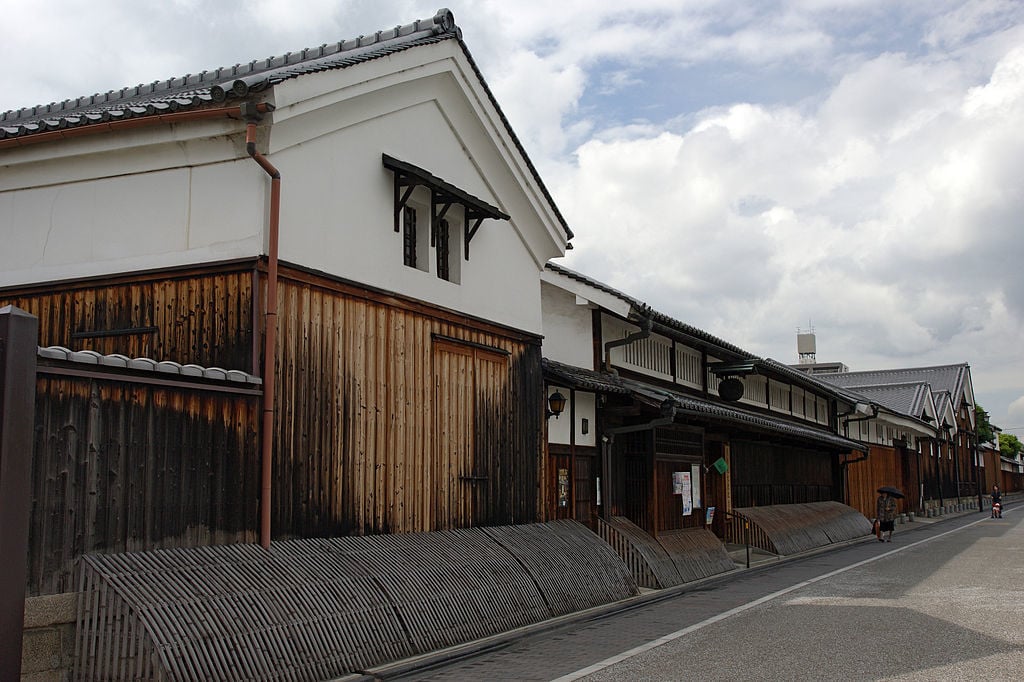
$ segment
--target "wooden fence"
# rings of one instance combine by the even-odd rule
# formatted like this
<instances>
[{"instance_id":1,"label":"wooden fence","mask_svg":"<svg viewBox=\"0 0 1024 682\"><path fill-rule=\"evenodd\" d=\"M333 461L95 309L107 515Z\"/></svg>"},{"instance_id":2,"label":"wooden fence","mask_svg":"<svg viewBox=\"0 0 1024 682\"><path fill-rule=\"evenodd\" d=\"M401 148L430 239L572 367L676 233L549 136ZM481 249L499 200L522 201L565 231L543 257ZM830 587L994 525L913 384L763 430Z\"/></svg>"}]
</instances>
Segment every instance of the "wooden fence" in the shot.
<instances>
[{"instance_id":1,"label":"wooden fence","mask_svg":"<svg viewBox=\"0 0 1024 682\"><path fill-rule=\"evenodd\" d=\"M109 555L90 555L83 559L75 679L238 680L304 680L333 678L357 672L371 674L370 667L634 596L638 592L624 565L598 536L573 520L534 525L451 530L438 532L275 542L269 552L254 544Z\"/></svg>"},{"instance_id":2,"label":"wooden fence","mask_svg":"<svg viewBox=\"0 0 1024 682\"><path fill-rule=\"evenodd\" d=\"M126 359L43 348L37 372L36 425L33 458L28 589L34 596L74 590L73 572L77 558L84 554L255 541L258 528L259 465L257 432L261 392L255 379L236 381L211 379L221 373L195 368L184 370L199 376L182 375L180 366L165 362L160 369L130 369Z\"/></svg>"}]
</instances>

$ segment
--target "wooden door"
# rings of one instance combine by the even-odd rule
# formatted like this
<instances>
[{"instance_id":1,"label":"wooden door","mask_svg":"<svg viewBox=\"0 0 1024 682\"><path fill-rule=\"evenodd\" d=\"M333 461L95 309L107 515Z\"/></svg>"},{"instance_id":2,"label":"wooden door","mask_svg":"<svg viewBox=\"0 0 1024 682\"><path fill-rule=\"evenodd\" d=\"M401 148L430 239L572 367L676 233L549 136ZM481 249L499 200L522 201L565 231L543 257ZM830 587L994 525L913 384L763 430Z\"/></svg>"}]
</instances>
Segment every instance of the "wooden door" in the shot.
<instances>
[{"instance_id":1,"label":"wooden door","mask_svg":"<svg viewBox=\"0 0 1024 682\"><path fill-rule=\"evenodd\" d=\"M506 355L471 346L436 339L433 346L435 426L433 449L435 492L434 514L438 528L466 527L488 523L493 507L506 492L497 489L507 462L504 451L510 440L507 428L508 359Z\"/></svg>"}]
</instances>

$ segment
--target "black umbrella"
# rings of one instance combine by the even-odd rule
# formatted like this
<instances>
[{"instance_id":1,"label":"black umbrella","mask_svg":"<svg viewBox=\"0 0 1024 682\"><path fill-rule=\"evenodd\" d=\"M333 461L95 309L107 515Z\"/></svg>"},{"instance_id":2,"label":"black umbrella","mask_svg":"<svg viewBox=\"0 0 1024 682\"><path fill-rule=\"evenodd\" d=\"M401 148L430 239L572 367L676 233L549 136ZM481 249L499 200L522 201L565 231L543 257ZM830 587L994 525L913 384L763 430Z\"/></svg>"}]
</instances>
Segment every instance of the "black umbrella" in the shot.
<instances>
[{"instance_id":1,"label":"black umbrella","mask_svg":"<svg viewBox=\"0 0 1024 682\"><path fill-rule=\"evenodd\" d=\"M878 489L878 493L887 493L892 496L896 498L901 498L905 497L903 493L897 488L890 486L883 486Z\"/></svg>"}]
</instances>

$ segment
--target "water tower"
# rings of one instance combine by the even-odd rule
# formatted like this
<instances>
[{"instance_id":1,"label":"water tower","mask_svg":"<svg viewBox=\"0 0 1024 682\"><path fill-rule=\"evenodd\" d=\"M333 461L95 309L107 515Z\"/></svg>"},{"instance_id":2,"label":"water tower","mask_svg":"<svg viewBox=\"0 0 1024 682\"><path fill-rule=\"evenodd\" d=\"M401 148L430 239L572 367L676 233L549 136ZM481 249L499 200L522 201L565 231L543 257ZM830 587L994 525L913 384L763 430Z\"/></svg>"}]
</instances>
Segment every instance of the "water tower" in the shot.
<instances>
[{"instance_id":1,"label":"water tower","mask_svg":"<svg viewBox=\"0 0 1024 682\"><path fill-rule=\"evenodd\" d=\"M797 328L797 342L798 360L799 364L816 364L816 339L813 326L806 331Z\"/></svg>"}]
</instances>

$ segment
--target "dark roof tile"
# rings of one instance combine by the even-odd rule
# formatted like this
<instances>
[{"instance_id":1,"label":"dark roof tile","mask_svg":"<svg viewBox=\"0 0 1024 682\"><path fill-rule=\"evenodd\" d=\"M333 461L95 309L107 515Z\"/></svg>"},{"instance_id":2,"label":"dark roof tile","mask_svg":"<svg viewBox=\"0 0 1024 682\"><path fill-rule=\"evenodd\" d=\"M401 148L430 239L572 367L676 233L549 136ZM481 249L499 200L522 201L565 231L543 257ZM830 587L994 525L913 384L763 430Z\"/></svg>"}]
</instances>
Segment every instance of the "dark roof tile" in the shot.
<instances>
[{"instance_id":1,"label":"dark roof tile","mask_svg":"<svg viewBox=\"0 0 1024 682\"><path fill-rule=\"evenodd\" d=\"M451 39L461 40L461 30L456 26L450 10L442 9L432 17L367 36L250 62L124 88L6 112L0 113L0 137L17 137L46 131L45 121L56 126L85 125L96 122L95 116L121 117L150 115L178 108L193 108L217 102L244 97L274 84L309 73L344 67L375 59L420 45Z\"/></svg>"}]
</instances>

